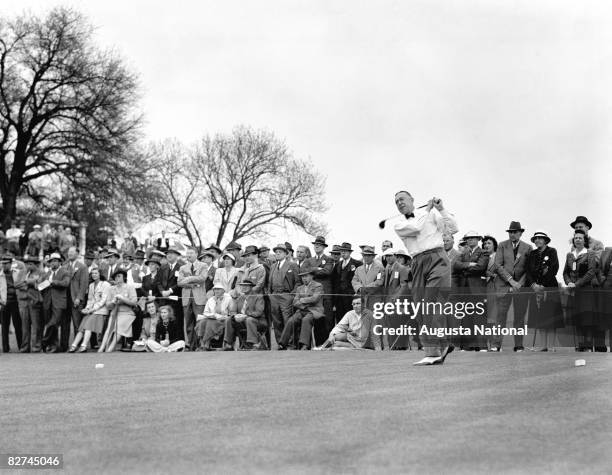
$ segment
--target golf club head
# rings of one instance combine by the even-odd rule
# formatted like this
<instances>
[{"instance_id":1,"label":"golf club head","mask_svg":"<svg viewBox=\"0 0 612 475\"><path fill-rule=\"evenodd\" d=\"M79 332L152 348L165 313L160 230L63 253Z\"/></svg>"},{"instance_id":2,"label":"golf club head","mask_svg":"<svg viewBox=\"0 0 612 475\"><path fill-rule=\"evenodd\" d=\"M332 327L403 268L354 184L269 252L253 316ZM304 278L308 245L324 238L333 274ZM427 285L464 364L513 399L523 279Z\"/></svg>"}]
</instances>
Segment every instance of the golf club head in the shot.
<instances>
[{"instance_id":1,"label":"golf club head","mask_svg":"<svg viewBox=\"0 0 612 475\"><path fill-rule=\"evenodd\" d=\"M385 228L386 220L381 220L383 221L380 221L378 225L380 229L384 229Z\"/></svg>"}]
</instances>

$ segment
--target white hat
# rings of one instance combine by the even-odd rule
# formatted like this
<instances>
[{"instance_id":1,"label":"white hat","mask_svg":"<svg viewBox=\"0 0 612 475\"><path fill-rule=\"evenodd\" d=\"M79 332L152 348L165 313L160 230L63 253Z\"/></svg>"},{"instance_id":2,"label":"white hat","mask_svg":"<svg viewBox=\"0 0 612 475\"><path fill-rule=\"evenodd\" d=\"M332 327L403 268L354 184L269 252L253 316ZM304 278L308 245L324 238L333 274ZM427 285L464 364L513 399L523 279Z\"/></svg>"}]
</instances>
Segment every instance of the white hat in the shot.
<instances>
[{"instance_id":1,"label":"white hat","mask_svg":"<svg viewBox=\"0 0 612 475\"><path fill-rule=\"evenodd\" d=\"M390 249L385 250L382 255L384 256L395 255L395 252L393 248L388 248Z\"/></svg>"},{"instance_id":2,"label":"white hat","mask_svg":"<svg viewBox=\"0 0 612 475\"><path fill-rule=\"evenodd\" d=\"M464 235L463 239L474 238L482 239L484 237L477 232L478 231L471 230Z\"/></svg>"},{"instance_id":3,"label":"white hat","mask_svg":"<svg viewBox=\"0 0 612 475\"><path fill-rule=\"evenodd\" d=\"M213 290L216 289L221 289L225 291L225 287L219 283L218 283L213 286Z\"/></svg>"}]
</instances>

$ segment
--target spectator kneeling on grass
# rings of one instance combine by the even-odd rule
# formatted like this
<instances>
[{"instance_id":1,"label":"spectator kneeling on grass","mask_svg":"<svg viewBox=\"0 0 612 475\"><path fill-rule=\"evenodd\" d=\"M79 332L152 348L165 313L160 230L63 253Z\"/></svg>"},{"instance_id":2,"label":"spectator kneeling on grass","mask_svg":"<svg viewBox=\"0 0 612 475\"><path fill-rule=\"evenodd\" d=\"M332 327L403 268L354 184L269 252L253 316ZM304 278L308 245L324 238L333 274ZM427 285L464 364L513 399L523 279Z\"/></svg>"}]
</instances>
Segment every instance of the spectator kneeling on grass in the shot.
<instances>
[{"instance_id":1,"label":"spectator kneeling on grass","mask_svg":"<svg viewBox=\"0 0 612 475\"><path fill-rule=\"evenodd\" d=\"M176 322L173 310L171 306L166 305L159 308L159 316L155 330L155 334L150 338L146 342L148 350L155 352L173 352L182 351L185 346L185 341L180 339L180 329Z\"/></svg>"},{"instance_id":2,"label":"spectator kneeling on grass","mask_svg":"<svg viewBox=\"0 0 612 475\"><path fill-rule=\"evenodd\" d=\"M321 347L321 349L327 348L366 349L370 349L381 350L381 346L380 337L374 333L373 329L374 325L374 321L371 310L366 309L362 309L362 301L360 296L353 296L352 303L353 310L348 311L344 316L332 330L328 338Z\"/></svg>"}]
</instances>

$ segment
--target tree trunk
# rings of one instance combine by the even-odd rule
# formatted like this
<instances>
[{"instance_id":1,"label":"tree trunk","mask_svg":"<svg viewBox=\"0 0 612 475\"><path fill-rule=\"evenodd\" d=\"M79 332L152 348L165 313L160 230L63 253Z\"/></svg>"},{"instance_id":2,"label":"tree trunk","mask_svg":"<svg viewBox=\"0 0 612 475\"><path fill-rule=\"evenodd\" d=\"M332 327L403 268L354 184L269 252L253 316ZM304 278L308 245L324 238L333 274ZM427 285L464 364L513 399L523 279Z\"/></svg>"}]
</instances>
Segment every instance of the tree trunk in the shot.
<instances>
[{"instance_id":1,"label":"tree trunk","mask_svg":"<svg viewBox=\"0 0 612 475\"><path fill-rule=\"evenodd\" d=\"M2 228L5 230L9 229L16 216L16 211L17 197L16 193L11 193L12 187L11 185L8 192L2 196L3 205Z\"/></svg>"}]
</instances>

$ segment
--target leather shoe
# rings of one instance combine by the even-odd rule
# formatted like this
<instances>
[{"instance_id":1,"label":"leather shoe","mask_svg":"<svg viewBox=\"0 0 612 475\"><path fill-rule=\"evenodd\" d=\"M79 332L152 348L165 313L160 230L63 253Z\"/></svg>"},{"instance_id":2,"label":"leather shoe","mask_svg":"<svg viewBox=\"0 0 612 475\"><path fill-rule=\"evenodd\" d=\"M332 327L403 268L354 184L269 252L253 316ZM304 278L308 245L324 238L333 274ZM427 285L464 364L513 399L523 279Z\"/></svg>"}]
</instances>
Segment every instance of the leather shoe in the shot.
<instances>
[{"instance_id":1,"label":"leather shoe","mask_svg":"<svg viewBox=\"0 0 612 475\"><path fill-rule=\"evenodd\" d=\"M412 364L416 366L432 365L436 364L435 362L440 360L441 358L442 357L438 357L428 356L430 357L425 357L419 361Z\"/></svg>"},{"instance_id":2,"label":"leather shoe","mask_svg":"<svg viewBox=\"0 0 612 475\"><path fill-rule=\"evenodd\" d=\"M78 353L86 353L87 351L87 347L83 346L81 346L78 351Z\"/></svg>"}]
</instances>

